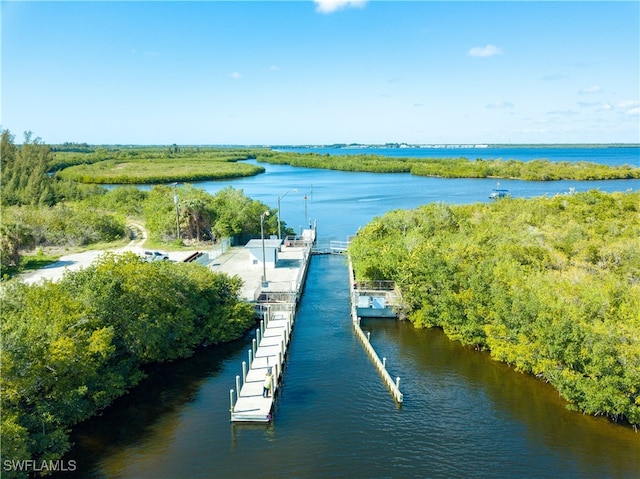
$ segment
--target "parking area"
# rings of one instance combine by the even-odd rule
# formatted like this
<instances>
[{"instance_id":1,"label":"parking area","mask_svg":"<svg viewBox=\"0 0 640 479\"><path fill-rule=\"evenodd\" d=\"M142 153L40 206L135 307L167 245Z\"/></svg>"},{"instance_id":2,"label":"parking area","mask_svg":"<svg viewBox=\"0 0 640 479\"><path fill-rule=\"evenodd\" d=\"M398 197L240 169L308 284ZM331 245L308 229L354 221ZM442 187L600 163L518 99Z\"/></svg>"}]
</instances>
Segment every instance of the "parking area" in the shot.
<instances>
[{"instance_id":1,"label":"parking area","mask_svg":"<svg viewBox=\"0 0 640 479\"><path fill-rule=\"evenodd\" d=\"M57 262L40 269L26 272L20 275L20 279L25 283L30 284L38 282L42 280L56 281L60 280L66 271L76 271L84 268L88 266L101 256L108 251L115 253L132 252L142 257L147 250L140 246L125 246L127 247L113 250L95 250L71 254L63 256ZM167 253L170 261L181 262L196 251L185 251L171 252Z\"/></svg>"}]
</instances>

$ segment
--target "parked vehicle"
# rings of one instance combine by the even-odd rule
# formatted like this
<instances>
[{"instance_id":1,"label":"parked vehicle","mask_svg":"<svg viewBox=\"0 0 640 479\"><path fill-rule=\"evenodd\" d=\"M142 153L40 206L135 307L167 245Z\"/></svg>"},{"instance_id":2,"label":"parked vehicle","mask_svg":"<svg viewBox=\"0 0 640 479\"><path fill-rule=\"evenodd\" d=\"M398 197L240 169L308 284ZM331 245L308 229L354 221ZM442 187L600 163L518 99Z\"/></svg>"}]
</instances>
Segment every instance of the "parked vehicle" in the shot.
<instances>
[{"instance_id":1,"label":"parked vehicle","mask_svg":"<svg viewBox=\"0 0 640 479\"><path fill-rule=\"evenodd\" d=\"M152 251L145 251L144 253L146 261L150 262L155 261L160 261L169 260L169 256L167 254L156 251L150 252Z\"/></svg>"}]
</instances>

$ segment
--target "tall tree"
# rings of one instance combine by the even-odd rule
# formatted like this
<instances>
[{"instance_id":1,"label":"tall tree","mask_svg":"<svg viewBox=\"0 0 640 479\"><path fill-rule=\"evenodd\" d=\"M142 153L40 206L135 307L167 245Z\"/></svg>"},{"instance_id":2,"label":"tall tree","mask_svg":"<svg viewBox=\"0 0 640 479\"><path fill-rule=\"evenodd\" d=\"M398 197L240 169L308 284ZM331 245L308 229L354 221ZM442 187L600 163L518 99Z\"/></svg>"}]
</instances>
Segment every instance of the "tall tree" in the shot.
<instances>
[{"instance_id":1,"label":"tall tree","mask_svg":"<svg viewBox=\"0 0 640 479\"><path fill-rule=\"evenodd\" d=\"M4 205L16 204L20 205L25 204L53 205L56 200L52 184L52 180L47 174L48 165L51 160L51 148L43 143L40 138L32 138L32 132L25 132L24 144L19 149L13 142L13 136L5 129L2 133L1 147L2 187L0 195L0 199Z\"/></svg>"}]
</instances>

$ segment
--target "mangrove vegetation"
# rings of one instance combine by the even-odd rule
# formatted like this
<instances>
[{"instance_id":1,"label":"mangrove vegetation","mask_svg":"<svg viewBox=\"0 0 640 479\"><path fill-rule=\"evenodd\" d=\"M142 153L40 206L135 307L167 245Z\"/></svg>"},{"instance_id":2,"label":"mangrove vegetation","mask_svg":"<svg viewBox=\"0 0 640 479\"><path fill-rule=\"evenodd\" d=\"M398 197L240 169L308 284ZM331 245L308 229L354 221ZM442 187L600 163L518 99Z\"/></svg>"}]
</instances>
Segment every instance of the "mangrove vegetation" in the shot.
<instances>
[{"instance_id":1,"label":"mangrove vegetation","mask_svg":"<svg viewBox=\"0 0 640 479\"><path fill-rule=\"evenodd\" d=\"M551 162L545 159L529 161L505 160L500 159L490 160L458 158L396 158L377 155L349 155L331 156L327 154L283 152L263 150L256 152L256 157L259 162L278 164L286 164L297 167L316 168L344 171L383 173L409 173L414 175L450 178L494 178L519 179L531 181L576 180L640 179L640 168L628 165L618 166L610 166L588 162Z\"/></svg>"},{"instance_id":2,"label":"mangrove vegetation","mask_svg":"<svg viewBox=\"0 0 640 479\"><path fill-rule=\"evenodd\" d=\"M192 355L196 348L239 339L254 323L253 307L239 299L241 279L220 274L193 263L149 262L132 253L103 255L97 262L79 272L67 272L61 281L29 285L8 278L20 270L24 255L37 248L34 264L50 261L53 256L41 253L43 249L62 251L98 244L120 246L129 239L131 225L143 225L151 243L179 247L187 243L214 242L221 237L260 234L260 216L269 206L246 197L241 190L225 188L213 196L190 185L156 185L148 191L125 185L110 190L94 185L85 185L60 175L56 154L89 155L103 154L85 145L66 145L55 150L27 132L23 145L16 145L10 131L2 131L1 159L2 187L0 194L2 221L0 228L0 264L2 271L0 326L2 369L0 376L2 458L12 461L57 461L70 447L70 428L100 411L141 381L148 366ZM267 234L278 230L274 210L265 225ZM5 469L3 477L25 477L28 472ZM177 146L162 154L175 157L182 154ZM208 162L217 165L232 164L229 159ZM79 156L66 157L65 162L80 161Z\"/></svg>"},{"instance_id":3,"label":"mangrove vegetation","mask_svg":"<svg viewBox=\"0 0 640 479\"><path fill-rule=\"evenodd\" d=\"M177 186L157 185L148 190L142 190L135 186L121 186L108 190L100 186L83 184L61 175L66 170L55 172L60 165L57 155L67 153L78 160L95 154L102 159L103 152L54 152L50 147L28 133L22 145L15 145L13 136L6 130L2 132L1 158L2 184L0 203L2 207L2 222L0 226L0 264L2 276L15 274L21 267L25 253L55 247L63 251L71 248L88 247L96 244L126 242L132 233L130 224L144 224L150 243L177 246L202 242L214 242L219 238L230 236L250 237L260 234L260 215L270 208L265 204L247 197L241 191L229 187L213 195L187 184ZM136 152L144 158L139 161L151 161L146 155L178 155L191 153L172 146L171 151L142 149ZM265 222L266 234L278 231L276 211L270 209L271 214ZM235 161L207 160L211 165L236 165ZM103 154L120 155L120 150L116 149ZM245 150L237 153L242 159L248 155ZM280 228L286 232L290 231L283 221ZM217 152L229 160L230 153ZM112 161L98 159L94 165ZM173 197L177 192L178 198L177 210ZM124 157L128 157L131 152L125 151ZM70 155L64 162L71 162ZM74 150L83 148L70 146Z\"/></svg>"},{"instance_id":4,"label":"mangrove vegetation","mask_svg":"<svg viewBox=\"0 0 640 479\"><path fill-rule=\"evenodd\" d=\"M636 428L640 423L640 192L606 194L593 190L586 193L529 199L504 199L493 203L456 206L432 204L408 211L394 211L373 220L356 235L349 250L358 280L394 280L400 288L405 306L401 313L418 327L440 327L450 337L470 346L490 350L492 357L551 383L572 406L587 414L607 416L615 421L627 421Z\"/></svg>"},{"instance_id":5,"label":"mangrove vegetation","mask_svg":"<svg viewBox=\"0 0 640 479\"><path fill-rule=\"evenodd\" d=\"M70 447L69 433L72 426L90 417L144 379L146 365L190 356L197 347L229 341L238 338L254 323L252 306L239 299L241 279L213 272L206 267L194 264L162 262L147 262L132 253L122 255L105 255L98 262L79 272L68 272L60 282L43 282L33 286L11 281L0 290L1 300L2 373L0 379L2 394L2 457L13 461L34 460L38 463L58 460ZM4 470L3 477L23 477L26 472Z\"/></svg>"},{"instance_id":6,"label":"mangrove vegetation","mask_svg":"<svg viewBox=\"0 0 640 479\"><path fill-rule=\"evenodd\" d=\"M109 184L149 184L217 180L257 175L264 172L264 167L238 162L255 157L251 151L242 149L234 150L215 148L181 148L174 146L167 149L159 148L135 148L113 149L98 148L91 152L66 151L56 152L50 166L63 179L84 183Z\"/></svg>"}]
</instances>

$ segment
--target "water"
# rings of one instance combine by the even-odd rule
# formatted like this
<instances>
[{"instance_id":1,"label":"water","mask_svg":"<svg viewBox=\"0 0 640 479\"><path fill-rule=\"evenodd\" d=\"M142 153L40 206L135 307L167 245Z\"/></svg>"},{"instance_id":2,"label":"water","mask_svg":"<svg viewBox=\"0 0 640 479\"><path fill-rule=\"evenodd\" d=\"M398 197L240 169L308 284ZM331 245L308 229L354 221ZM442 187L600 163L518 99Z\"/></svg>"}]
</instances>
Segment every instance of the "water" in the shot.
<instances>
[{"instance_id":1,"label":"water","mask_svg":"<svg viewBox=\"0 0 640 479\"><path fill-rule=\"evenodd\" d=\"M239 341L218 351L201 350L194 358L158 368L148 381L104 414L81 427L72 456L87 459L79 464L83 477L136 478L258 478L289 477L310 478L429 477L434 478L473 477L570 478L635 477L640 469L640 436L629 429L569 411L551 387L490 360L488 356L448 340L440 331L415 330L410 324L384 320L365 320L362 327L372 333L372 342L394 375L400 376L406 403L397 407L351 329L344 258L336 256L314 257L299 312L273 425L230 425L227 398L250 341Z\"/></svg>"},{"instance_id":2,"label":"water","mask_svg":"<svg viewBox=\"0 0 640 479\"><path fill-rule=\"evenodd\" d=\"M409 324L386 320L369 320L362 322L379 354L385 357L392 376L400 376L405 403L397 407L351 329L346 264L341 256L313 257L293 334L284 380L272 425L232 425L229 421L229 394L250 344L250 337L222 347L200 350L194 357L155 368L148 380L98 417L77 428L76 446L66 458L78 460L79 472L69 477L150 478L324 478L328 477L377 478L416 477L628 478L640 476L640 435L623 426L569 411L552 387L491 360L487 355L450 341L438 330L416 330ZM266 165L266 174L230 182L207 182L199 185L212 193L230 184L275 207L278 196L298 187L281 199L282 216L292 227L318 218L320 240L344 239L361 225L391 209L412 207L432 201L459 203L486 201L494 180L448 180L384 174L349 173ZM528 197L597 187L606 191L638 190L639 181L530 183L500 182L515 195Z\"/></svg>"},{"instance_id":3,"label":"water","mask_svg":"<svg viewBox=\"0 0 640 479\"><path fill-rule=\"evenodd\" d=\"M318 220L320 241L344 240L374 218L390 210L414 208L432 202L443 202L451 204L464 204L489 201L488 196L497 185L508 190L511 196L526 198L567 193L571 191L580 192L596 189L609 192L640 189L640 180L574 181L537 181L481 179L448 179L416 176L402 173L358 173L306 168L297 168L286 165L260 164L266 168L265 174L229 181L212 181L195 184L212 194L228 186L243 190L246 195L277 208L277 197L281 196L281 218L297 232L310 221ZM295 188L299 192L289 192Z\"/></svg>"}]
</instances>

